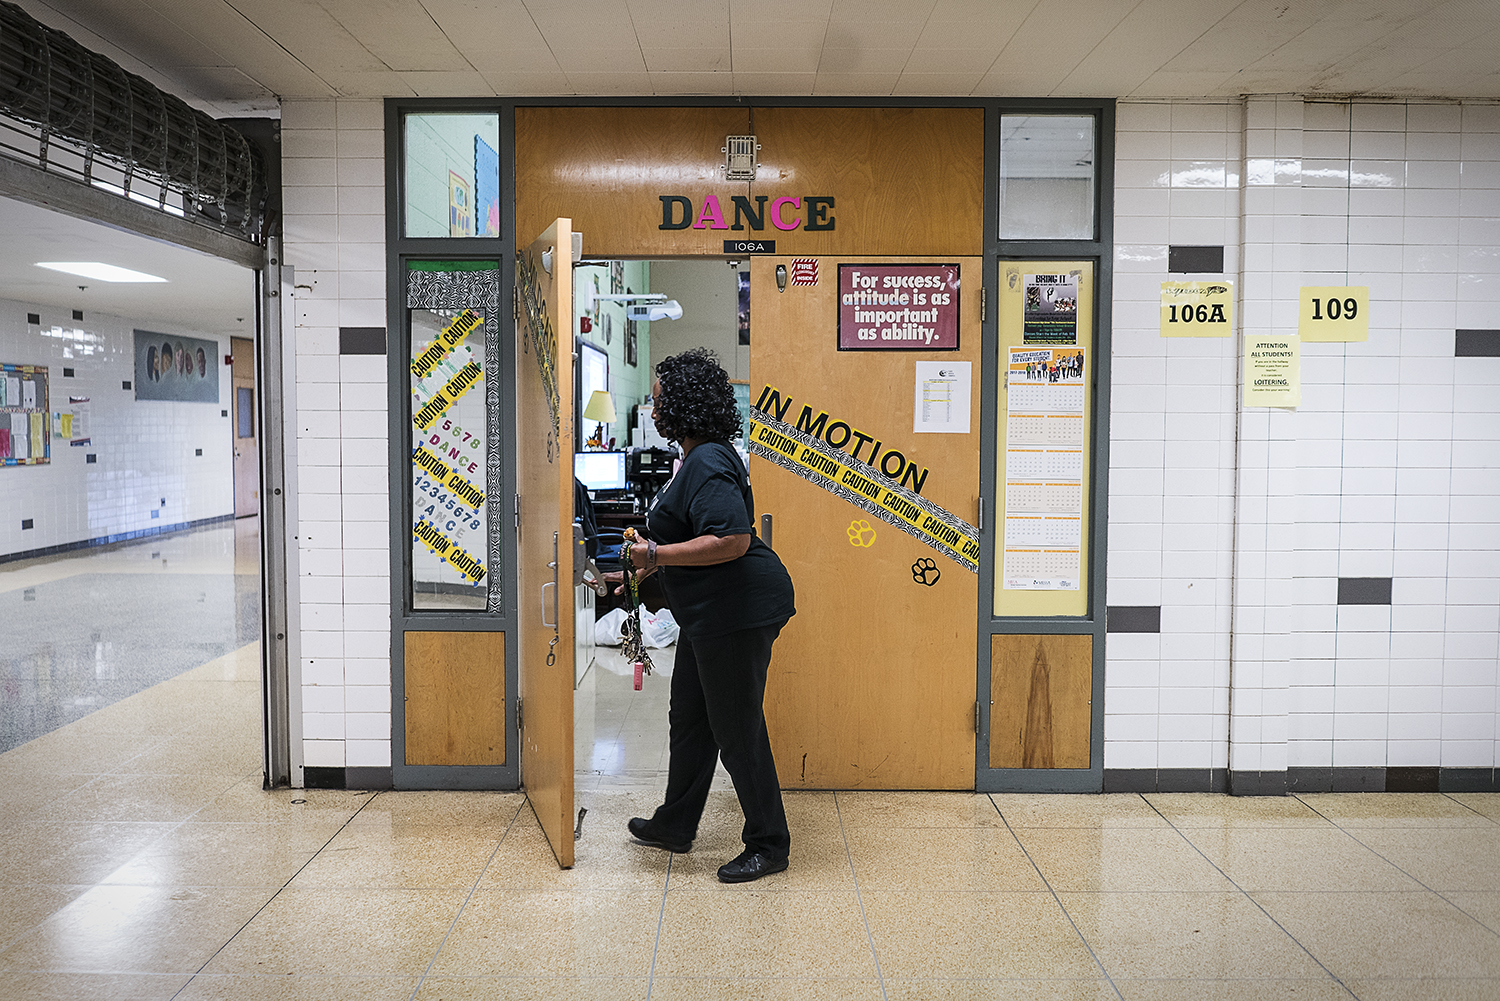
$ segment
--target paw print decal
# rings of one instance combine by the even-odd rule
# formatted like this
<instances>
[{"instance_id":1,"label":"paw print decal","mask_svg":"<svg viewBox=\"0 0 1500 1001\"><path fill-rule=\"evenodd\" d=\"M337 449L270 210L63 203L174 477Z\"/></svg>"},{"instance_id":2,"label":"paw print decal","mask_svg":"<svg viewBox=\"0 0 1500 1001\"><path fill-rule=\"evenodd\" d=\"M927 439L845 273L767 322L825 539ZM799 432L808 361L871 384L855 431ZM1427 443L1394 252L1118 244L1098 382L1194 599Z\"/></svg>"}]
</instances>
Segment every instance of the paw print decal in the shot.
<instances>
[{"instance_id":1,"label":"paw print decal","mask_svg":"<svg viewBox=\"0 0 1500 1001\"><path fill-rule=\"evenodd\" d=\"M867 548L873 545L876 540L876 532L868 521L860 519L853 520L846 531L852 546Z\"/></svg>"},{"instance_id":2,"label":"paw print decal","mask_svg":"<svg viewBox=\"0 0 1500 1001\"><path fill-rule=\"evenodd\" d=\"M937 583L941 575L941 571L931 558L921 558L914 563L911 568L914 581L920 584L931 587Z\"/></svg>"}]
</instances>

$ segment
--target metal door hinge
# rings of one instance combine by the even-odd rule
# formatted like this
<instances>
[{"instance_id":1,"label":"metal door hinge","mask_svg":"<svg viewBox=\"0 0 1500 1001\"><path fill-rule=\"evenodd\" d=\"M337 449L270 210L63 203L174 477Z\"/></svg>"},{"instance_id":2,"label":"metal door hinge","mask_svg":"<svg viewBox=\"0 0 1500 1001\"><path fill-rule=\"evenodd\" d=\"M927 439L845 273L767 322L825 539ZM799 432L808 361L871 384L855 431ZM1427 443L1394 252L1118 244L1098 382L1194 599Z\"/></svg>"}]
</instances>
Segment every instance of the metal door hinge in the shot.
<instances>
[{"instance_id":1,"label":"metal door hinge","mask_svg":"<svg viewBox=\"0 0 1500 1001\"><path fill-rule=\"evenodd\" d=\"M514 527L519 536L521 520L521 504L519 495L515 495L513 505Z\"/></svg>"},{"instance_id":2,"label":"metal door hinge","mask_svg":"<svg viewBox=\"0 0 1500 1001\"><path fill-rule=\"evenodd\" d=\"M979 290L980 296L980 318L981 322L985 321L987 309L986 310L987 303L986 288L982 285Z\"/></svg>"},{"instance_id":3,"label":"metal door hinge","mask_svg":"<svg viewBox=\"0 0 1500 1001\"><path fill-rule=\"evenodd\" d=\"M980 702L976 700L974 704L974 732L979 735L981 731L981 709Z\"/></svg>"},{"instance_id":4,"label":"metal door hinge","mask_svg":"<svg viewBox=\"0 0 1500 1001\"><path fill-rule=\"evenodd\" d=\"M523 727L523 704L521 699L517 697L516 704L515 714L517 731L521 731Z\"/></svg>"},{"instance_id":5,"label":"metal door hinge","mask_svg":"<svg viewBox=\"0 0 1500 1001\"><path fill-rule=\"evenodd\" d=\"M978 501L977 523L976 528L982 533L984 529L984 498L979 496Z\"/></svg>"}]
</instances>

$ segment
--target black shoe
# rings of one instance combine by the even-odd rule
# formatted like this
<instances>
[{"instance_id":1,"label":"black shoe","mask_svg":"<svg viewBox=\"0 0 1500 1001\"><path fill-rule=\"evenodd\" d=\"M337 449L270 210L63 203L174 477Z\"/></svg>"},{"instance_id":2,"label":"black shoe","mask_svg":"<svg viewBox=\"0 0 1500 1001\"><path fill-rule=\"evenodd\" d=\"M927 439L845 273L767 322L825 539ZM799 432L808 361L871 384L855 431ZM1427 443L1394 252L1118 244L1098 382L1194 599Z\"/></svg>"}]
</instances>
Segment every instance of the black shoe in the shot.
<instances>
[{"instance_id":1,"label":"black shoe","mask_svg":"<svg viewBox=\"0 0 1500 1001\"><path fill-rule=\"evenodd\" d=\"M635 841L640 844L678 854L685 854L691 851L692 839L680 843L656 829L651 821L637 817L629 820L627 825L629 832Z\"/></svg>"},{"instance_id":2,"label":"black shoe","mask_svg":"<svg viewBox=\"0 0 1500 1001\"><path fill-rule=\"evenodd\" d=\"M767 875L784 871L788 868L788 858L777 859L757 851L748 849L736 858L726 863L718 869L718 879L724 883L739 883L753 881Z\"/></svg>"}]
</instances>

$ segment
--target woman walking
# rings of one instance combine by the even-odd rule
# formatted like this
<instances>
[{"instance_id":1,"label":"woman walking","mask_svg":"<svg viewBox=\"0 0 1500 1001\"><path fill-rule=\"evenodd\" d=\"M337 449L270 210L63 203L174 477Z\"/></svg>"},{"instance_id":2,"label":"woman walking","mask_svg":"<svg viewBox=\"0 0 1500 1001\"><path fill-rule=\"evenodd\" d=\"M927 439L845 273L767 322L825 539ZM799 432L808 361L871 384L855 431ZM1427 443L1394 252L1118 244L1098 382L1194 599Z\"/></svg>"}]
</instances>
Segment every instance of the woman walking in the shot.
<instances>
[{"instance_id":1,"label":"woman walking","mask_svg":"<svg viewBox=\"0 0 1500 1001\"><path fill-rule=\"evenodd\" d=\"M665 359L657 367L653 419L660 434L681 444L684 459L676 476L658 495L648 513L646 536L630 549L631 564L642 574L660 573L671 610L681 629L671 683L669 765L665 800L650 819L630 819L627 829L639 843L680 853L689 851L697 832L718 758L722 757L744 813L743 852L717 870L722 882L747 882L788 868L790 838L762 706L773 642L795 610L792 582L777 555L755 535L753 497L744 464L728 442L741 433L741 420L726 373L711 353L699 347Z\"/></svg>"}]
</instances>

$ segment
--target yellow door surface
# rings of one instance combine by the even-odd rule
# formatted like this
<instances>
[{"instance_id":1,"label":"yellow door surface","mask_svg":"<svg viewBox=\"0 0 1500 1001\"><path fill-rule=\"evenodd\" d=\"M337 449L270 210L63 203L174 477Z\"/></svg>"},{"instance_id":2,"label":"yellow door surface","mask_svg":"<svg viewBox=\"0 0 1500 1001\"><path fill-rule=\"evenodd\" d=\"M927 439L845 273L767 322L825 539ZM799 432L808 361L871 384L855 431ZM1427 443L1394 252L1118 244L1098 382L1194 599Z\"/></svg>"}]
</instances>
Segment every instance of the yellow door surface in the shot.
<instances>
[{"instance_id":1,"label":"yellow door surface","mask_svg":"<svg viewBox=\"0 0 1500 1001\"><path fill-rule=\"evenodd\" d=\"M572 608L573 386L570 326L572 233L569 219L559 219L518 256L515 281L519 306L516 332L517 488L519 511L517 573L519 692L522 704L520 771L530 802L562 868L574 865L573 620Z\"/></svg>"},{"instance_id":2,"label":"yellow door surface","mask_svg":"<svg viewBox=\"0 0 1500 1001\"><path fill-rule=\"evenodd\" d=\"M772 543L794 580L798 612L775 645L766 699L767 719L781 780L787 788L973 789L975 773L977 574L959 561L829 489L815 474L801 475L756 452L752 444L751 475L758 511L772 515ZM873 448L889 479L874 475L854 486L870 491L898 482L964 522L973 535L979 495L980 258L819 258L813 266L787 258L755 257L751 265L751 403L779 412L784 425L801 426L847 457L838 477L856 473L853 461L869 459ZM839 263L931 264L935 259L958 268L958 350L839 350ZM966 432L916 433L923 406L918 363L967 363L970 412ZM788 267L791 278L779 292L776 266ZM833 469L825 458L806 461ZM967 541L977 559L977 537Z\"/></svg>"}]
</instances>

